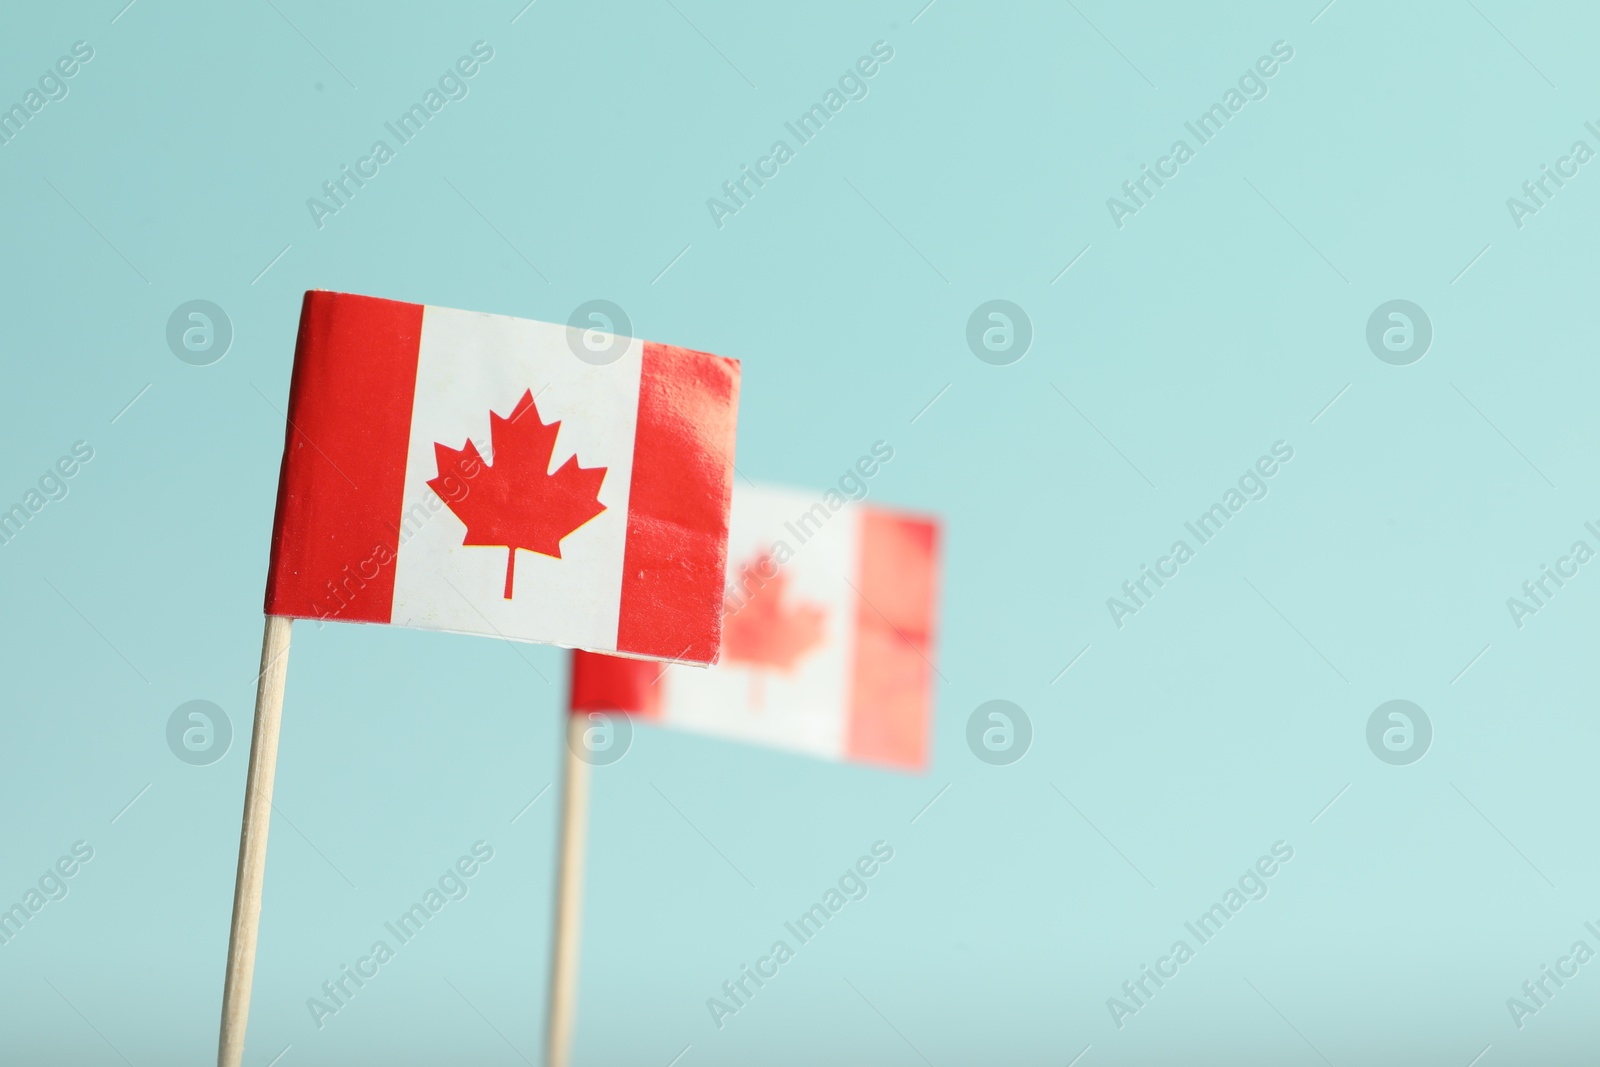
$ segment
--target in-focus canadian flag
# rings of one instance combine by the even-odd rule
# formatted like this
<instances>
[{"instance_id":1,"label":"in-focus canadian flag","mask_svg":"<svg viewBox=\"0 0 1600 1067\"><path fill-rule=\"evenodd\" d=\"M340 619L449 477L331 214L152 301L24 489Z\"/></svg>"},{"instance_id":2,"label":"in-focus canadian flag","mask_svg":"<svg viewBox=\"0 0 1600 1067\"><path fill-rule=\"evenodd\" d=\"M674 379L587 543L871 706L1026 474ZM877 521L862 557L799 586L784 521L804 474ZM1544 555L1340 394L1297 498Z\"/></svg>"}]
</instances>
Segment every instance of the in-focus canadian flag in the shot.
<instances>
[{"instance_id":1,"label":"in-focus canadian flag","mask_svg":"<svg viewBox=\"0 0 1600 1067\"><path fill-rule=\"evenodd\" d=\"M932 519L850 502L835 510L815 494L738 484L734 490L721 662L708 669L663 666L580 652L574 653L571 701L573 713L619 711L659 720L664 724L783 748L832 759L870 762L914 770L927 766L935 674L933 641L938 578L939 527Z\"/></svg>"},{"instance_id":2,"label":"in-focus canadian flag","mask_svg":"<svg viewBox=\"0 0 1600 1067\"><path fill-rule=\"evenodd\" d=\"M681 348L606 335L607 363L580 357L579 332L563 325L314 290L305 296L296 351L266 597L268 615L380 623L496 636L639 656L709 664L719 651L739 368L735 361Z\"/></svg>"}]
</instances>

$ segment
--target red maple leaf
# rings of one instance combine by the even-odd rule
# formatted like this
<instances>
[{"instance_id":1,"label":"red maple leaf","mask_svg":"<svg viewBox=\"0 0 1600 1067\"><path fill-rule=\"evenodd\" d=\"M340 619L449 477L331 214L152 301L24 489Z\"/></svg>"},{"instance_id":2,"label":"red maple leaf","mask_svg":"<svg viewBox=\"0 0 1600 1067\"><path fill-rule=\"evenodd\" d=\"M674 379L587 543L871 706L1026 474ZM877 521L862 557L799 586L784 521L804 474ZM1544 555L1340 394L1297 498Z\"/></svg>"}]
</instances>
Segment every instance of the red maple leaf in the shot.
<instances>
[{"instance_id":1,"label":"red maple leaf","mask_svg":"<svg viewBox=\"0 0 1600 1067\"><path fill-rule=\"evenodd\" d=\"M769 556L763 555L755 563L742 566L737 586L747 597L742 606L724 618L723 647L729 660L772 666L787 672L792 670L803 655L822 642L826 610L811 604L787 604L784 597L788 578L779 571Z\"/></svg>"},{"instance_id":2,"label":"red maple leaf","mask_svg":"<svg viewBox=\"0 0 1600 1067\"><path fill-rule=\"evenodd\" d=\"M490 411L494 464L486 464L470 438L460 451L435 442L438 475L427 483L467 527L463 546L504 546L509 550L504 597L512 599L516 553L519 548L561 559L560 540L606 510L597 500L607 467L580 468L574 455L554 474L548 471L561 422L543 423L528 389L507 418ZM447 471L463 475L450 493Z\"/></svg>"}]
</instances>

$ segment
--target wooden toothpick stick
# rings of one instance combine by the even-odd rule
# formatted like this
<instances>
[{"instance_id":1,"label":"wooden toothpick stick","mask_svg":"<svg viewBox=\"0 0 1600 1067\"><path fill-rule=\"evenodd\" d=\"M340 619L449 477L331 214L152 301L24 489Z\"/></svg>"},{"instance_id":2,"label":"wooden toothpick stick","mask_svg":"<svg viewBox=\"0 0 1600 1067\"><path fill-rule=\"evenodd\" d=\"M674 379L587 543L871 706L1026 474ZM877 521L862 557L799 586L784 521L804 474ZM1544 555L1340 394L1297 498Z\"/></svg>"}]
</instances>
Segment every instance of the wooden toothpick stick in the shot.
<instances>
[{"instance_id":1,"label":"wooden toothpick stick","mask_svg":"<svg viewBox=\"0 0 1600 1067\"><path fill-rule=\"evenodd\" d=\"M585 749L584 732L590 724L588 715L581 712L567 715L562 814L555 922L547 1027L547 1067L568 1067L576 1013L584 865L586 844L590 764L576 754Z\"/></svg>"},{"instance_id":2,"label":"wooden toothpick stick","mask_svg":"<svg viewBox=\"0 0 1600 1067\"><path fill-rule=\"evenodd\" d=\"M265 621L262 654L250 751L223 1000L218 1056L218 1067L240 1067L250 1001L261 907L268 834L292 621L285 616L268 616Z\"/></svg>"}]
</instances>

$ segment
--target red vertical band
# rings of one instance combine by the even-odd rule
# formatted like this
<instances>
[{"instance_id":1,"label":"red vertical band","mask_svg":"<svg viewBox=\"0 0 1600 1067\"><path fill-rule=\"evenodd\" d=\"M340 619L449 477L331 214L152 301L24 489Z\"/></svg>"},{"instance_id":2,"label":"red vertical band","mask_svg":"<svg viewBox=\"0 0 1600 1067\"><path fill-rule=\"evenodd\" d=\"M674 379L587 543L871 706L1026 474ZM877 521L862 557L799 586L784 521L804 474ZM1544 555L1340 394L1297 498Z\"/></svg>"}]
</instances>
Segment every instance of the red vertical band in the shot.
<instances>
[{"instance_id":1,"label":"red vertical band","mask_svg":"<svg viewBox=\"0 0 1600 1067\"><path fill-rule=\"evenodd\" d=\"M648 342L644 344L617 643L618 651L646 656L714 663L720 646L739 371L739 363L700 352Z\"/></svg>"},{"instance_id":2,"label":"red vertical band","mask_svg":"<svg viewBox=\"0 0 1600 1067\"><path fill-rule=\"evenodd\" d=\"M661 687L657 684L665 669L664 665L651 661L630 659L574 650L572 657L572 671L569 709L574 712L593 710L616 711L653 718L660 716Z\"/></svg>"},{"instance_id":3,"label":"red vertical band","mask_svg":"<svg viewBox=\"0 0 1600 1067\"><path fill-rule=\"evenodd\" d=\"M424 308L420 305L315 290L305 294L291 381L285 442L264 607L267 614L387 623L390 619L411 420Z\"/></svg>"},{"instance_id":4,"label":"red vertical band","mask_svg":"<svg viewBox=\"0 0 1600 1067\"><path fill-rule=\"evenodd\" d=\"M938 559L938 527L934 522L868 507L863 510L858 584L861 594L857 612L857 631L846 758L879 763L909 769L921 769L927 765L933 701L933 651Z\"/></svg>"}]
</instances>

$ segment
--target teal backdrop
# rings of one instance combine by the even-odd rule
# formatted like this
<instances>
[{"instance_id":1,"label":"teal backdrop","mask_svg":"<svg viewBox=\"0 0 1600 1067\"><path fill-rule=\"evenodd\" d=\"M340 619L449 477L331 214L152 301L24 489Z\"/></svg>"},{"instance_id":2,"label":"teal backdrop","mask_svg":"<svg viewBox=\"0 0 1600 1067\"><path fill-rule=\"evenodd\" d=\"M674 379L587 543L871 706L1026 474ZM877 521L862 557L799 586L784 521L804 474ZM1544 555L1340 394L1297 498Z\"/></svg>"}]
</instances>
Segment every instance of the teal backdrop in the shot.
<instances>
[{"instance_id":1,"label":"teal backdrop","mask_svg":"<svg viewBox=\"0 0 1600 1067\"><path fill-rule=\"evenodd\" d=\"M636 334L743 360L737 465L748 478L823 491L879 439L894 447L867 499L939 513L945 525L935 737L925 775L881 772L640 726L624 759L594 771L575 1062L582 1064L1573 1064L1593 1061L1600 981L1600 860L1594 842L1600 525L1595 349L1600 102L1592 8L1506 1L975 4L964 0L735 4L704 0L450 4L93 2L9 7L0 40L3 241L0 510L19 505L0 545L0 907L23 907L0 948L0 1061L21 1064L201 1064L214 1057L287 386L301 293L323 287L560 322L596 298L625 308ZM372 626L296 624L245 1064L541 1063L568 654L551 648ZM878 841L894 852L856 899L719 1026L707 1004ZM474 846L493 854L429 923L329 1014L311 1005ZM168 722L190 700L221 709L187 745ZM385 127L420 102L429 121L404 144ZM804 142L787 128L816 104L828 120ZM1007 722L972 715L993 699L1015 704ZM481 41L474 75L450 75Z\"/></svg>"}]
</instances>

